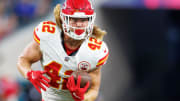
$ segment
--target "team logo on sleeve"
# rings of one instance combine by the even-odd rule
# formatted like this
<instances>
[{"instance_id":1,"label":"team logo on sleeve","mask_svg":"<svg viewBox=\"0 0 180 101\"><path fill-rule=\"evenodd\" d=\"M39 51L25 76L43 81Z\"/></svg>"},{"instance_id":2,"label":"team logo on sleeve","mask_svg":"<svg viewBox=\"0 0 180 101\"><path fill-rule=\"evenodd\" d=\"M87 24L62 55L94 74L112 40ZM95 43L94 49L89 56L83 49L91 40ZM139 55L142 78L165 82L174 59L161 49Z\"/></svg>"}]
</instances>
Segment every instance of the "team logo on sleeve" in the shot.
<instances>
[{"instance_id":1,"label":"team logo on sleeve","mask_svg":"<svg viewBox=\"0 0 180 101\"><path fill-rule=\"evenodd\" d=\"M78 69L81 70L86 71L90 70L91 66L90 63L89 63L86 61L81 61L78 65Z\"/></svg>"}]
</instances>

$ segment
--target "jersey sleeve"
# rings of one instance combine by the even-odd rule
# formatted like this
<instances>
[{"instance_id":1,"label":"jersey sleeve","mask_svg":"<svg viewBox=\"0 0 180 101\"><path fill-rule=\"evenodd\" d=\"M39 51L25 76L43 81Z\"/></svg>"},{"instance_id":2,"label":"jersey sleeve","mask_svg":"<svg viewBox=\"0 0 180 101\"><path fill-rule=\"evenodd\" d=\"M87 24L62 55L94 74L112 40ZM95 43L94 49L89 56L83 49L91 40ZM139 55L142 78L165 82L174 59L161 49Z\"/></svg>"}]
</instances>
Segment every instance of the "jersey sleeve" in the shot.
<instances>
[{"instance_id":1,"label":"jersey sleeve","mask_svg":"<svg viewBox=\"0 0 180 101\"><path fill-rule=\"evenodd\" d=\"M36 41L39 45L40 43L41 31L42 27L42 23L39 24L39 25L34 28L33 36L35 43Z\"/></svg>"},{"instance_id":2,"label":"jersey sleeve","mask_svg":"<svg viewBox=\"0 0 180 101\"><path fill-rule=\"evenodd\" d=\"M43 22L42 22L37 26L34 28L33 37L35 41L39 44L40 44L41 40L45 39L46 38L48 37L46 36L53 35L55 33L56 29L56 24L54 22L50 21L45 21Z\"/></svg>"},{"instance_id":3,"label":"jersey sleeve","mask_svg":"<svg viewBox=\"0 0 180 101\"><path fill-rule=\"evenodd\" d=\"M109 56L109 51L107 46L105 42L104 41L100 50L100 52L97 58L98 58L98 60L96 66L97 67L104 65L106 63Z\"/></svg>"}]
</instances>

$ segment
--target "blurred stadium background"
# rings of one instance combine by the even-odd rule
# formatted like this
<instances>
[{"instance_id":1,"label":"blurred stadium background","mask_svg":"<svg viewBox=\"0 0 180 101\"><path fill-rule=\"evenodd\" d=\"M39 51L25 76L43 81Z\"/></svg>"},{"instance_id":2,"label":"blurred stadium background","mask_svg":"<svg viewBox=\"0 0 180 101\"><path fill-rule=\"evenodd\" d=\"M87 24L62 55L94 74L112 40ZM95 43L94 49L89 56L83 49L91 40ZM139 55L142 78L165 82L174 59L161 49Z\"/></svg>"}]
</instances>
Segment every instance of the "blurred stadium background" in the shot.
<instances>
[{"instance_id":1,"label":"blurred stadium background","mask_svg":"<svg viewBox=\"0 0 180 101\"><path fill-rule=\"evenodd\" d=\"M97 13L96 24L100 26L108 32L104 40L105 40L109 47L110 55L108 62L102 69L102 82L99 96L97 100L100 101L180 101L180 75L179 71L180 49L180 0L95 0L96 10ZM18 55L22 52L24 48L33 38L33 28L41 22L41 21L50 20L54 21L53 8L58 3L64 2L61 0L0 0L0 73L0 101L40 101L41 97L31 84L21 76L17 70L16 65ZM40 69L40 64L37 63L32 66L35 69Z\"/></svg>"}]
</instances>

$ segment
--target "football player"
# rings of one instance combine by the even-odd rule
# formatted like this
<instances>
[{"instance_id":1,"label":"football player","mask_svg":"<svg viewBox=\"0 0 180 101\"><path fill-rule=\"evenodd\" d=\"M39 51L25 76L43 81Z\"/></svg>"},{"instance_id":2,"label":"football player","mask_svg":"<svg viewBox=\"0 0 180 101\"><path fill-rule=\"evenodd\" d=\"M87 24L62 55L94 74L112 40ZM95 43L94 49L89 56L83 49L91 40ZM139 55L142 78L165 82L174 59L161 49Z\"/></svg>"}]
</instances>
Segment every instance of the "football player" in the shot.
<instances>
[{"instance_id":1,"label":"football player","mask_svg":"<svg viewBox=\"0 0 180 101\"><path fill-rule=\"evenodd\" d=\"M94 22L96 14L93 8L92 2L88 0L66 0L62 6L62 8L59 3L54 9L54 13L56 22L48 21L41 22L34 30L34 40L27 46L19 57L17 65L18 69L23 76L31 82L34 86L42 95L43 101L83 101L81 100L88 101L94 101L98 95L99 89L100 88L101 70L102 65L106 63L109 53L108 49L105 43L102 39L106 32L101 30L101 29L94 25ZM81 77L79 76L76 84L74 81L74 77L70 76L72 72L78 70L85 71L89 73L92 79L90 88L88 89L89 85L88 81L84 88L80 88L80 83ZM31 65L35 62L40 61L42 65L42 71L36 70L36 71L31 69Z\"/></svg>"}]
</instances>

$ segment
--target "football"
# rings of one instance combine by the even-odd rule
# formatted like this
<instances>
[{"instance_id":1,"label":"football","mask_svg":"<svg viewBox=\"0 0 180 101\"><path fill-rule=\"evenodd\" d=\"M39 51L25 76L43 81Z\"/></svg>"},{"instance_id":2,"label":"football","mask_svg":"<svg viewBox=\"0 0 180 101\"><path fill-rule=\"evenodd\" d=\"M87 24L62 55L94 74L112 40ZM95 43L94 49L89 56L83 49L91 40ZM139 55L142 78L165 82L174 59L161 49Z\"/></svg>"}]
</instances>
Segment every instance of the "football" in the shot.
<instances>
[{"instance_id":1,"label":"football","mask_svg":"<svg viewBox=\"0 0 180 101\"><path fill-rule=\"evenodd\" d=\"M90 88L91 84L91 77L87 72L83 71L75 71L70 75L73 75L75 80L76 85L77 83L78 76L79 74L81 76L81 80L80 87L83 88L89 80L90 85L89 86Z\"/></svg>"}]
</instances>

